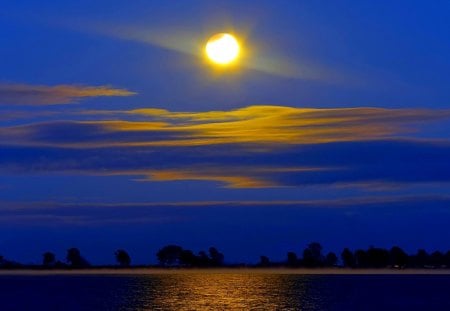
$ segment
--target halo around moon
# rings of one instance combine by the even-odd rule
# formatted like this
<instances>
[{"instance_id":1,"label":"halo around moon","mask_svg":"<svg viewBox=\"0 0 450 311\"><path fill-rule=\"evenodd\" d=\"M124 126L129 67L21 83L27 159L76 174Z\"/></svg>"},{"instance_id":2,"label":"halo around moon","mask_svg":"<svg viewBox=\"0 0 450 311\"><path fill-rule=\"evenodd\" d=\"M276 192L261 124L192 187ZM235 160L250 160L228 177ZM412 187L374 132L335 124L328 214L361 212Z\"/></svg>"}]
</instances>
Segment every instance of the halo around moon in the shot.
<instances>
[{"instance_id":1,"label":"halo around moon","mask_svg":"<svg viewBox=\"0 0 450 311\"><path fill-rule=\"evenodd\" d=\"M205 51L207 56L213 63L221 65L228 65L235 61L238 56L240 51L240 47L238 42L234 36L230 34L226 33L218 33L211 37L208 41L205 47Z\"/></svg>"}]
</instances>

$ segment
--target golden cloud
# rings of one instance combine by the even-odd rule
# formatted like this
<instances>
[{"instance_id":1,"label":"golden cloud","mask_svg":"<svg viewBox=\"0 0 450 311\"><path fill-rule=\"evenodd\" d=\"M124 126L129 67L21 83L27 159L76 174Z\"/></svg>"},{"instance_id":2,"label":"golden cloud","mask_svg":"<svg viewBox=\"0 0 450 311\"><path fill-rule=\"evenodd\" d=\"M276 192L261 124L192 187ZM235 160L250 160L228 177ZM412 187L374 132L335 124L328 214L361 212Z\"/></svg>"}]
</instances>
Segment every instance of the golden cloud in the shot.
<instances>
[{"instance_id":1,"label":"golden cloud","mask_svg":"<svg viewBox=\"0 0 450 311\"><path fill-rule=\"evenodd\" d=\"M170 146L181 147L228 144L238 144L253 148L263 148L288 145L375 140L406 135L418 130L415 125L450 117L450 112L446 110L360 108L330 109L319 109L273 106L252 106L229 111L187 112L172 112L161 109L142 109L127 111L91 111L87 114L98 120L53 122L30 124L0 128L0 140L5 143L75 147L140 146ZM70 139L63 139L64 132L71 133ZM111 118L105 120L104 116ZM102 120L97 119L102 115Z\"/></svg>"},{"instance_id":2,"label":"golden cloud","mask_svg":"<svg viewBox=\"0 0 450 311\"><path fill-rule=\"evenodd\" d=\"M352 108L336 109L318 109L275 106L252 106L229 111L187 112L172 112L162 109L140 109L115 113L123 116L140 118L140 121L101 121L102 126L112 132L126 132L131 133L145 131L149 132L162 131L172 134L169 139L142 141L128 141L127 144L138 146L154 145L159 146L188 146L218 144L257 144L261 145L274 144L289 145L382 139L395 135L404 134L414 130L410 125L414 123L419 123L449 117L450 111L443 111L412 109Z\"/></svg>"},{"instance_id":3,"label":"golden cloud","mask_svg":"<svg viewBox=\"0 0 450 311\"><path fill-rule=\"evenodd\" d=\"M0 84L0 104L38 105L48 105L72 103L80 99L93 97L118 96L130 96L136 93L123 89L118 89L107 86L92 86L70 85L61 85L51 86L39 85L17 84Z\"/></svg>"},{"instance_id":4,"label":"golden cloud","mask_svg":"<svg viewBox=\"0 0 450 311\"><path fill-rule=\"evenodd\" d=\"M303 167L247 167L237 166L235 167L228 167L225 169L222 167L196 167L182 168L167 170L153 170L145 173L146 178L140 179L142 181L185 181L189 180L196 181L213 181L225 184L227 188L266 188L281 187L285 185L272 180L269 175L273 174L290 172L293 173L310 172L329 171L337 169L335 168Z\"/></svg>"}]
</instances>

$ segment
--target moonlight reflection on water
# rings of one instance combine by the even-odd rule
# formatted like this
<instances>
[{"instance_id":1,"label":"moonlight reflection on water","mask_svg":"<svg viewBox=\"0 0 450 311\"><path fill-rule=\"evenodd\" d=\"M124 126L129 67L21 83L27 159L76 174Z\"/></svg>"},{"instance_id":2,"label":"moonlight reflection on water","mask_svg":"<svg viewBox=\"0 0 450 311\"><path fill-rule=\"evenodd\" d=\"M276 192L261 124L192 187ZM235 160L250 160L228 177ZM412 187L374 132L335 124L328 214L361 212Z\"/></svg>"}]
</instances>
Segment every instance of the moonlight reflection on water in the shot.
<instances>
[{"instance_id":1,"label":"moonlight reflection on water","mask_svg":"<svg viewBox=\"0 0 450 311\"><path fill-rule=\"evenodd\" d=\"M447 290L450 286L450 276L446 275L303 275L259 273L208 273L184 273L140 275L0 275L0 310L36 310L37 306L39 310L199 310L391 310L450 310Z\"/></svg>"}]
</instances>

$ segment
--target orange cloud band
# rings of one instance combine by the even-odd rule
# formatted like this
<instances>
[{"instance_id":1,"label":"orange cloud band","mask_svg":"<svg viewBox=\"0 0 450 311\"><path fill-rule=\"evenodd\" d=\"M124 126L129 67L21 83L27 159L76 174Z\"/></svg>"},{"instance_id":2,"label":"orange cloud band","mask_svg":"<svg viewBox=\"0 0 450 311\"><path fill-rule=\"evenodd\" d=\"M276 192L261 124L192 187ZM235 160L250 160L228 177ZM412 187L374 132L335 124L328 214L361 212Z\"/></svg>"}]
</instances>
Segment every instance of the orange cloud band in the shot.
<instances>
[{"instance_id":1,"label":"orange cloud band","mask_svg":"<svg viewBox=\"0 0 450 311\"><path fill-rule=\"evenodd\" d=\"M78 121L50 122L30 124L0 128L0 142L18 144L61 146L78 148L125 146L176 146L180 147L229 144L238 144L245 145L249 148L262 149L286 145L311 144L384 139L401 135L407 135L420 130L417 126L450 117L450 110L393 109L367 108L325 109L310 109L276 106L251 106L245 108L229 111L194 112L189 113L171 112L161 109L143 109L127 111L89 111L85 114L92 120ZM59 135L66 130L74 135L71 140L53 139L55 135Z\"/></svg>"}]
</instances>

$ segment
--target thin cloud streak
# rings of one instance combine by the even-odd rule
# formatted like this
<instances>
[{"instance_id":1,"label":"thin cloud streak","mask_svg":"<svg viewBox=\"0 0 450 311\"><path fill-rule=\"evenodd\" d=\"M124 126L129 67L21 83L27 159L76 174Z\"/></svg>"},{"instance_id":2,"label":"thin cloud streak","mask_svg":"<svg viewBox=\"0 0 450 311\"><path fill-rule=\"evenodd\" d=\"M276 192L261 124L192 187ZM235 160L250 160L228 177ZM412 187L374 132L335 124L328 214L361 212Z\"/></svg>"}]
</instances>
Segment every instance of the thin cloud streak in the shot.
<instances>
[{"instance_id":1,"label":"thin cloud streak","mask_svg":"<svg viewBox=\"0 0 450 311\"><path fill-rule=\"evenodd\" d=\"M52 86L21 84L4 84L0 84L0 104L7 105L46 105L67 104L76 102L82 99L96 97L127 96L135 95L136 93L123 89L119 89L108 86L93 86L71 85L58 85Z\"/></svg>"},{"instance_id":2,"label":"thin cloud streak","mask_svg":"<svg viewBox=\"0 0 450 311\"><path fill-rule=\"evenodd\" d=\"M167 170L155 170L148 172L147 177L140 181L185 181L189 180L194 181L211 181L223 183L228 188L267 188L282 187L282 184L274 181L270 178L271 174L281 174L289 172L296 172L300 174L303 172L309 172L326 171L334 170L334 168L318 168L296 167L244 167L237 165L234 167L229 167L226 169L219 167L195 167Z\"/></svg>"},{"instance_id":3,"label":"thin cloud streak","mask_svg":"<svg viewBox=\"0 0 450 311\"><path fill-rule=\"evenodd\" d=\"M433 196L417 195L415 196L373 196L327 200L264 201L202 201L157 203L153 202L141 203L126 202L118 203L90 203L36 202L31 203L23 202L1 202L1 209L0 223L8 225L51 226L65 225L80 226L119 224L143 225L148 224L169 224L184 223L197 220L204 213L244 212L256 215L263 210L272 210L276 215L277 211L285 213L289 210L293 212L305 210L335 210L343 213L384 208L391 211L395 209L397 213L402 210L405 212L429 209L430 204L437 213L448 213L447 207L450 200L450 196ZM126 210L126 215L122 212Z\"/></svg>"},{"instance_id":4,"label":"thin cloud streak","mask_svg":"<svg viewBox=\"0 0 450 311\"><path fill-rule=\"evenodd\" d=\"M91 202L76 202L78 203L53 201L35 202L5 201L0 201L0 210L5 212L34 213L44 210L50 211L63 210L81 210L81 211L94 209L98 210L119 209L126 208L147 209L193 208L197 208L202 209L211 207L228 206L237 208L241 206L255 207L264 206L290 206L293 208L339 208L368 206L376 204L388 203L429 201L450 202L450 195L384 195L380 196L376 196L362 196L333 199L286 200L277 200L267 201L249 200L229 201L225 200L217 201L183 201L151 202L121 202L113 203Z\"/></svg>"},{"instance_id":5,"label":"thin cloud streak","mask_svg":"<svg viewBox=\"0 0 450 311\"><path fill-rule=\"evenodd\" d=\"M84 149L70 148L1 146L0 163L0 172L16 174L43 174L62 173L67 175L122 176L131 180L152 182L201 181L213 182L229 188L250 188L301 187L312 186L366 188L370 191L383 191L409 185L422 185L438 183L447 188L450 183L450 166L448 160L450 156L450 145L410 141L391 140L387 141L356 142L301 145L269 150L250 149L242 145L219 145L180 147L131 147L127 146L108 148Z\"/></svg>"}]
</instances>

